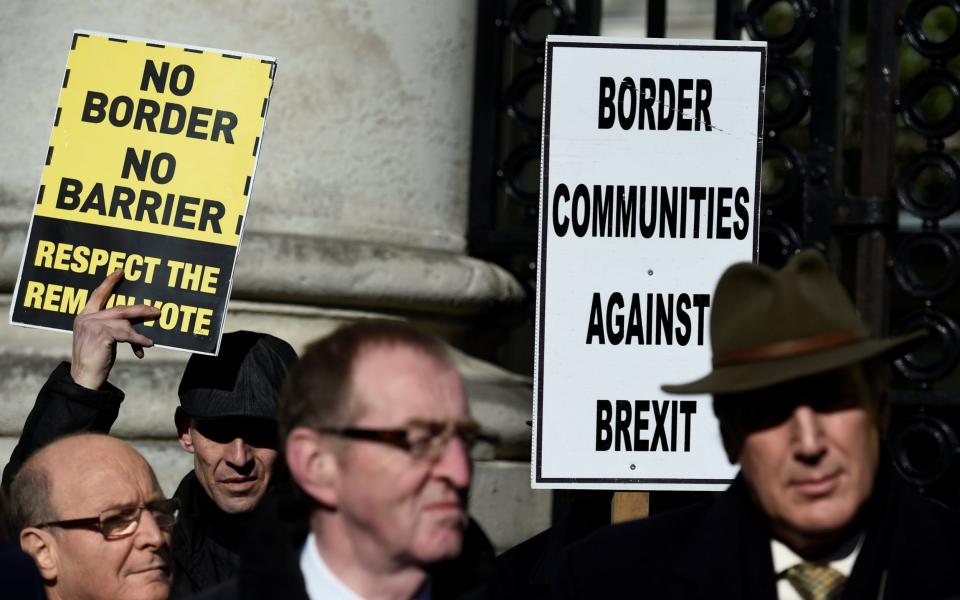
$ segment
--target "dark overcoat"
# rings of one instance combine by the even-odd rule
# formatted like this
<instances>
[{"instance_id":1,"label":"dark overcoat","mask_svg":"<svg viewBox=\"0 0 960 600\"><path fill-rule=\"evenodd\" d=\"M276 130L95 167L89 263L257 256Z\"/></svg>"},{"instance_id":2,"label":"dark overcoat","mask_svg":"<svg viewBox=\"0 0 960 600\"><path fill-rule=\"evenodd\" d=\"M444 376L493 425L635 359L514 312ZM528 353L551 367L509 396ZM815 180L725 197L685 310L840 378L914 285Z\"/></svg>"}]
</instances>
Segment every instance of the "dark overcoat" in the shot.
<instances>
[{"instance_id":1,"label":"dark overcoat","mask_svg":"<svg viewBox=\"0 0 960 600\"><path fill-rule=\"evenodd\" d=\"M618 599L777 599L770 543L770 532L751 499L740 476L725 493L693 506L647 519L608 527L567 549L551 594L554 599L591 598ZM960 598L960 513L917 495L905 487L884 457L875 484L874 494L858 515L865 538L844 591L844 599L901 599Z\"/></svg>"},{"instance_id":2,"label":"dark overcoat","mask_svg":"<svg viewBox=\"0 0 960 600\"><path fill-rule=\"evenodd\" d=\"M250 541L243 553L237 576L229 581L200 593L193 600L256 600L278 598L290 600L308 600L305 583L299 567L300 553L309 532L309 518L311 510L317 510L288 477L284 477L264 498L253 513L257 521L250 531ZM461 554L456 558L433 565L429 572L431 587L431 600L499 600L504 599L492 545L478 524L471 519L464 537Z\"/></svg>"}]
</instances>

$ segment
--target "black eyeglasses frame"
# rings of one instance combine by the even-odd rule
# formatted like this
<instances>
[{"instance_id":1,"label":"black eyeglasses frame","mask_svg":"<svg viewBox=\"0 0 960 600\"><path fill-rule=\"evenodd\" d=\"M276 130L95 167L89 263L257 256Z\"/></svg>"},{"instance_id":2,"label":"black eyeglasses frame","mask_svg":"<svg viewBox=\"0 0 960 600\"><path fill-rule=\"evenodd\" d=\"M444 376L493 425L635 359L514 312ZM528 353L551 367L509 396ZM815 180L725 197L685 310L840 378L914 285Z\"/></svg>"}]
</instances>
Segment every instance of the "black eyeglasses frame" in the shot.
<instances>
[{"instance_id":1,"label":"black eyeglasses frame","mask_svg":"<svg viewBox=\"0 0 960 600\"><path fill-rule=\"evenodd\" d=\"M138 529L143 510L148 510L152 513L156 512L171 517L169 524L157 523L160 528L166 530L172 529L179 519L179 513L181 509L181 502L176 497L147 503L140 506L128 506L112 507L101 512L98 516L45 522L32 526L38 528L56 527L61 528L86 528L98 530L107 539L120 539L134 534ZM137 512L133 520L137 525L128 533L121 535L108 535L104 530L105 514L135 508Z\"/></svg>"},{"instance_id":2,"label":"black eyeglasses frame","mask_svg":"<svg viewBox=\"0 0 960 600\"><path fill-rule=\"evenodd\" d=\"M432 435L427 440L431 440L442 436L444 431L450 431L443 448L449 443L449 439L455 436L460 438L464 443L469 451L477 442L498 443L498 437L482 431L480 425L472 421L456 424L451 428L449 424L441 423L414 423L405 428L387 429L360 428L354 427L314 427L317 432L356 440L369 441L386 444L400 449L417 458L430 455L431 445L427 444L421 454L417 452L414 444L410 441L409 431L411 427L424 427L430 431Z\"/></svg>"}]
</instances>

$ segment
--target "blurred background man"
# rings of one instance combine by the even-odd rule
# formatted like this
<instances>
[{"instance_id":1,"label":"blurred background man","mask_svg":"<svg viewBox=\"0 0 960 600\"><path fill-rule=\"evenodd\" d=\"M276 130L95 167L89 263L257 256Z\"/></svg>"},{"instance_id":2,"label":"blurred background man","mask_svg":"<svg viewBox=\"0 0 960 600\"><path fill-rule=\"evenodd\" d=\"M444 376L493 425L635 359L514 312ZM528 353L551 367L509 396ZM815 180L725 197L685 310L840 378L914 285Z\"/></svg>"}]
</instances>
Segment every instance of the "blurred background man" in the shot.
<instances>
[{"instance_id":1,"label":"blurred background man","mask_svg":"<svg viewBox=\"0 0 960 600\"><path fill-rule=\"evenodd\" d=\"M244 559L237 581L211 597L274 595L289 598L336 598L431 599L496 597L494 553L484 534L468 516L467 499L472 479L471 448L483 435L470 413L462 379L440 342L398 323L371 321L347 326L310 346L290 375L281 401L280 424L288 467L303 502L298 513L280 496Z\"/></svg>"}]
</instances>

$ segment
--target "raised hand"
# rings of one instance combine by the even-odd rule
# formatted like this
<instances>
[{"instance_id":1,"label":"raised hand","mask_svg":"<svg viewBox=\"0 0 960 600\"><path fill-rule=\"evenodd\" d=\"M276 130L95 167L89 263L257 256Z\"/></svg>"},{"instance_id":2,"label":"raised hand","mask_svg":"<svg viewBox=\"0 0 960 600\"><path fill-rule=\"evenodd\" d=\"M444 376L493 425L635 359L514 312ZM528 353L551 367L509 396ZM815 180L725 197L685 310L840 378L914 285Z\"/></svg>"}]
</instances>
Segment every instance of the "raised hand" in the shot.
<instances>
[{"instance_id":1,"label":"raised hand","mask_svg":"<svg viewBox=\"0 0 960 600\"><path fill-rule=\"evenodd\" d=\"M99 389L107 379L115 361L117 342L130 343L134 353L139 359L144 357L143 348L153 347L152 340L137 332L132 325L132 320L151 320L159 317L160 309L141 304L128 306L123 305L103 310L115 287L124 277L123 271L119 269L107 277L91 294L87 304L74 320L71 376L77 384L90 389Z\"/></svg>"}]
</instances>

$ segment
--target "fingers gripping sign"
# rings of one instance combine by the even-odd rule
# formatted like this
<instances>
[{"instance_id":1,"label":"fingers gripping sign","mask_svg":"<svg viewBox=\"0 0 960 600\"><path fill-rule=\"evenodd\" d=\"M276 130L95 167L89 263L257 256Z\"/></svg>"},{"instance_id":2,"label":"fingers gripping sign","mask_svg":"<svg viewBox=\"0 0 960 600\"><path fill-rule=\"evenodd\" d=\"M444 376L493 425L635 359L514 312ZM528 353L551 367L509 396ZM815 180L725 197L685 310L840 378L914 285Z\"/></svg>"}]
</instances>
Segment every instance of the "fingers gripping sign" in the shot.
<instances>
[{"instance_id":1,"label":"fingers gripping sign","mask_svg":"<svg viewBox=\"0 0 960 600\"><path fill-rule=\"evenodd\" d=\"M99 389L107 379L115 361L117 342L130 343L134 353L139 358L144 358L143 348L153 346L152 340L133 329L133 321L156 319L161 314L159 309L143 304L126 306L122 305L104 310L105 306L115 287L124 277L124 272L119 269L111 274L92 292L86 305L74 320L71 376L77 384L90 389Z\"/></svg>"}]
</instances>

